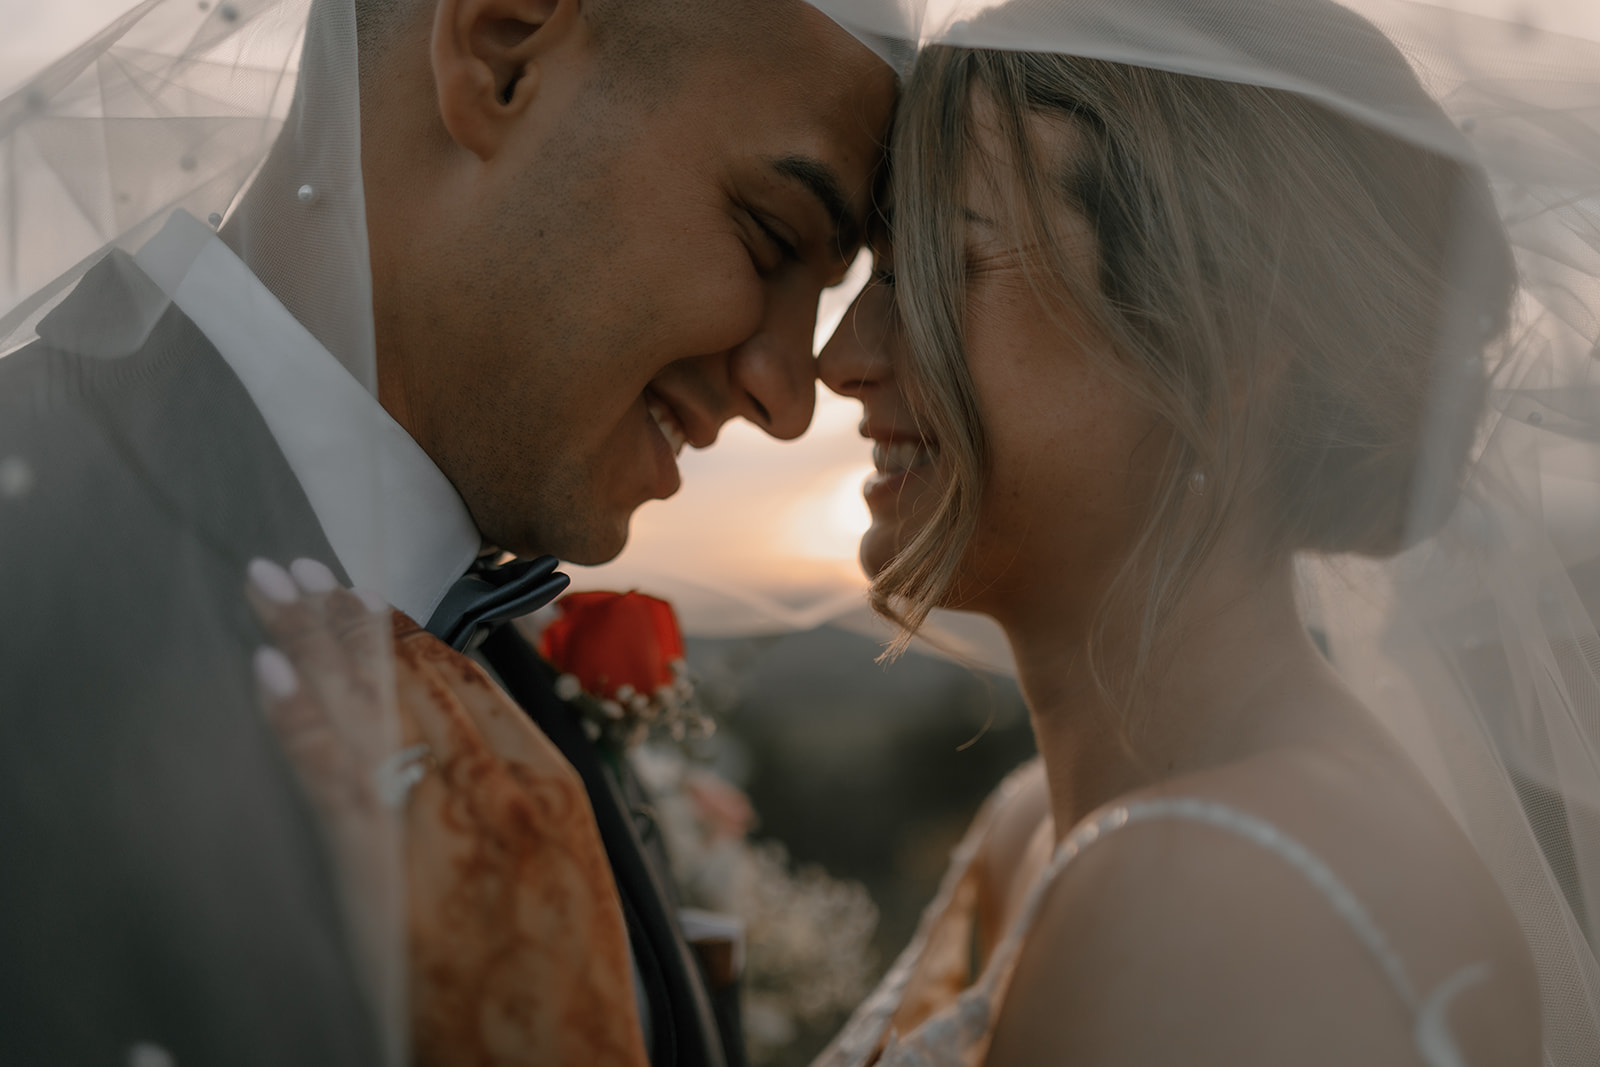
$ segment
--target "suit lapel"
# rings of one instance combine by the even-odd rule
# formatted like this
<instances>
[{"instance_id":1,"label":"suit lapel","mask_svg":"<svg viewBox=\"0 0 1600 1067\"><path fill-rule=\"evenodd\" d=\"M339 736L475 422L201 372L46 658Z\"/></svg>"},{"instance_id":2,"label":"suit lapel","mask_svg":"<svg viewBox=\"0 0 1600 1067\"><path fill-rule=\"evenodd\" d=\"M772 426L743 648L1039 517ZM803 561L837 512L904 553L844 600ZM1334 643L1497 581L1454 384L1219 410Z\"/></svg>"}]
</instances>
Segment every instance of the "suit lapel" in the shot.
<instances>
[{"instance_id":1,"label":"suit lapel","mask_svg":"<svg viewBox=\"0 0 1600 1067\"><path fill-rule=\"evenodd\" d=\"M585 783L623 902L633 944L650 1001L655 1040L651 1058L655 1067L726 1067L712 1007L690 951L669 911L669 894L645 858L644 848L621 788L583 732L573 711L554 695L552 671L511 626L499 626L486 641L481 650L519 704L578 771Z\"/></svg>"}]
</instances>

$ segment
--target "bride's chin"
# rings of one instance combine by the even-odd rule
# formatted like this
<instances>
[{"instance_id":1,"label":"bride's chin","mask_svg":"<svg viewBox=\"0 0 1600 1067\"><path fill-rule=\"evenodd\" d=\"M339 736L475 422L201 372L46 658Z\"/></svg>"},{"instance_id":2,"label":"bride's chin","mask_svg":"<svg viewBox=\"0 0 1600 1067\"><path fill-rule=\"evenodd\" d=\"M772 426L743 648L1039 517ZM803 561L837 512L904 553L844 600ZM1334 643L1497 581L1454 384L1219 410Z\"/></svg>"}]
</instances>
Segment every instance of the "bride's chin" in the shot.
<instances>
[{"instance_id":1,"label":"bride's chin","mask_svg":"<svg viewBox=\"0 0 1600 1067\"><path fill-rule=\"evenodd\" d=\"M901 547L898 524L883 523L875 520L868 530L863 534L859 544L858 559L864 573L870 579L875 579L888 565Z\"/></svg>"}]
</instances>

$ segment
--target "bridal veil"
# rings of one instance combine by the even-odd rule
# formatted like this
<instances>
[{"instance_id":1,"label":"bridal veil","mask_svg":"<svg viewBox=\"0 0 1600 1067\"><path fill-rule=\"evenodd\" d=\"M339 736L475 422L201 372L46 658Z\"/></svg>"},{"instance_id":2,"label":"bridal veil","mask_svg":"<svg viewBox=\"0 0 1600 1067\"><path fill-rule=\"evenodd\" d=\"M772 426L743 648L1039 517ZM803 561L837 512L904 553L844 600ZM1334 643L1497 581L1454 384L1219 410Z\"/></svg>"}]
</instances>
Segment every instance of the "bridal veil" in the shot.
<instances>
[{"instance_id":1,"label":"bridal veil","mask_svg":"<svg viewBox=\"0 0 1600 1067\"><path fill-rule=\"evenodd\" d=\"M1456 371L1482 376L1490 388L1462 498L1444 525L1393 560L1309 560L1304 564L1307 622L1324 634L1331 659L1400 739L1471 838L1514 908L1538 962L1545 1017L1545 1063L1560 1066L1594 1063L1600 1041L1600 641L1600 380L1600 12L1585 0L1054 0L809 0L902 71L926 44L1059 52L1286 90L1487 173L1516 256L1519 286L1512 329L1483 346L1479 310L1454 306L1439 327L1443 363L1472 350L1472 364L1443 373L1422 433L1441 442L1463 432ZM0 96L0 361L37 336L41 322L112 249L135 254L180 210L226 235L230 245L302 325L368 390L376 383L361 165L355 0L147 0L127 9L117 0L36 6L9 48ZM347 899L350 935L394 1062L404 1061L404 956L397 900ZM74 326L107 359L138 346L174 296L156 284ZM1397 46L1451 121L1420 113L1380 75L1347 25L1353 12ZM381 466L374 448L365 467L368 496L356 504L354 581L385 568ZM4 513L48 500L39 456L0 454L0 558L5 553ZM845 582L781 616L753 610L727 629L823 622L859 602ZM1455 471L1430 468L1427 447L1412 487L1418 507L1453 494ZM668 593L732 580L707 564L657 567ZM0 621L0 642L21 641L40 630L71 637L73 618ZM118 600L124 586L107 570L103 607L136 628L151 606ZM218 794L228 789L234 772L226 752L191 752ZM365 883L401 885L398 842L372 862L389 866ZM363 743L378 762L394 745L372 718ZM121 522L83 498L66 522ZM178 580L163 592L176 610L205 591ZM32 818L44 818L53 800L45 789L24 798ZM1462 245L1459 271L1475 270L1471 245ZM349 439L360 456L369 432L357 426ZM83 559L83 568L115 568L116 561ZM193 239L172 254L198 255ZM727 604L755 603L736 589ZM260 640L243 626L233 640ZM709 611L699 628L720 629Z\"/></svg>"}]
</instances>

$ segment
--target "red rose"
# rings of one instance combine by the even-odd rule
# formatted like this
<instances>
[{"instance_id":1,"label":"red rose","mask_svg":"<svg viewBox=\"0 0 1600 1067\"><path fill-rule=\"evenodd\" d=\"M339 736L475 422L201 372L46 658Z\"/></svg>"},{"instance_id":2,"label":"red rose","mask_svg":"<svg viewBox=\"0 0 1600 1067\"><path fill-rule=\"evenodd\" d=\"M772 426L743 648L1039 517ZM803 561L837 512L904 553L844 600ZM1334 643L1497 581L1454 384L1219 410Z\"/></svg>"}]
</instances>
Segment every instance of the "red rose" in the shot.
<instances>
[{"instance_id":1,"label":"red rose","mask_svg":"<svg viewBox=\"0 0 1600 1067\"><path fill-rule=\"evenodd\" d=\"M684 643L675 613L668 602L639 593L582 592L567 595L555 604L560 613L540 634L540 652L559 672L576 676L584 691L597 698L626 704L637 696L653 698L664 689L671 689L684 672Z\"/></svg>"}]
</instances>

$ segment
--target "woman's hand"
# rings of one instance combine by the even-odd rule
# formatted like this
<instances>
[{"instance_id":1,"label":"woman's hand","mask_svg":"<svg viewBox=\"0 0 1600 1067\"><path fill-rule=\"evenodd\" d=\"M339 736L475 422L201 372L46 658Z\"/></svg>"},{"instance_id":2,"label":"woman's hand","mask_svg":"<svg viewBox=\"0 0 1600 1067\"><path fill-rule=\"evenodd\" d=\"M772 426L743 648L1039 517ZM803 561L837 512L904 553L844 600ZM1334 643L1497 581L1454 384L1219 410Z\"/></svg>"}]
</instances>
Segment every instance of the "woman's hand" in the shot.
<instances>
[{"instance_id":1,"label":"woman's hand","mask_svg":"<svg viewBox=\"0 0 1600 1067\"><path fill-rule=\"evenodd\" d=\"M392 804L404 804L413 1052L421 1064L645 1064L620 904L582 783L571 766L479 666L442 644L401 614L377 613L318 564L299 560L290 573L260 560L251 566L251 600L276 645L258 654L257 667L268 715L324 822L351 892L374 892L375 847Z\"/></svg>"}]
</instances>

